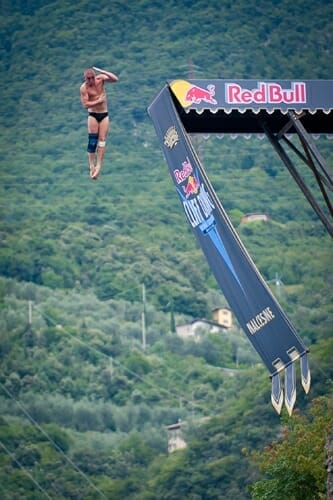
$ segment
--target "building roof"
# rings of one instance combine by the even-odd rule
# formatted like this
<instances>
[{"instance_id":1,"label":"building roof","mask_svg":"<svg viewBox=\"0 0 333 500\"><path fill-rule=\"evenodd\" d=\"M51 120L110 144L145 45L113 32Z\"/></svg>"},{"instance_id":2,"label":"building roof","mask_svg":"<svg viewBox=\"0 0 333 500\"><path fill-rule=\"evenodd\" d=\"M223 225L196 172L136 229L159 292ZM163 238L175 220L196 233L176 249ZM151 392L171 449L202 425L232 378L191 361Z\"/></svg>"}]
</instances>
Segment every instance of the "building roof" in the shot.
<instances>
[{"instance_id":1,"label":"building roof","mask_svg":"<svg viewBox=\"0 0 333 500\"><path fill-rule=\"evenodd\" d=\"M226 325L221 325L221 324L214 321L203 318L196 318L189 322L184 324L178 325L176 326L179 327L189 325L193 325L196 323L204 323L213 327L217 327L223 329L227 328L224 326Z\"/></svg>"}]
</instances>

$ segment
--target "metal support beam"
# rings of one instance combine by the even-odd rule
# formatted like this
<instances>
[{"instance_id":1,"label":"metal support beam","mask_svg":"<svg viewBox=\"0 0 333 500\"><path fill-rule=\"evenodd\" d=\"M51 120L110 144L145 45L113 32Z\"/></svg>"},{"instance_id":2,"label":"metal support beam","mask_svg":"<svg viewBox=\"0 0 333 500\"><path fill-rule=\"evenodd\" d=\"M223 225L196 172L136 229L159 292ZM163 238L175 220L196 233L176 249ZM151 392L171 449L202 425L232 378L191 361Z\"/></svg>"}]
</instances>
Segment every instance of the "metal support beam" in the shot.
<instances>
[{"instance_id":1,"label":"metal support beam","mask_svg":"<svg viewBox=\"0 0 333 500\"><path fill-rule=\"evenodd\" d=\"M286 166L328 232L333 238L333 226L332 222L326 215L292 162L286 151L281 144L282 139L287 146L293 150L312 171L330 213L333 217L333 208L326 189L333 190L333 176L325 161L319 152L311 137L306 131L299 118L301 117L292 112L288 112L290 120L287 126L277 134L273 133L266 122L262 122L261 124L266 135L274 148ZM289 141L285 134L292 126L294 128L304 149L304 153L298 150L295 145ZM316 160L318 165L314 164Z\"/></svg>"}]
</instances>

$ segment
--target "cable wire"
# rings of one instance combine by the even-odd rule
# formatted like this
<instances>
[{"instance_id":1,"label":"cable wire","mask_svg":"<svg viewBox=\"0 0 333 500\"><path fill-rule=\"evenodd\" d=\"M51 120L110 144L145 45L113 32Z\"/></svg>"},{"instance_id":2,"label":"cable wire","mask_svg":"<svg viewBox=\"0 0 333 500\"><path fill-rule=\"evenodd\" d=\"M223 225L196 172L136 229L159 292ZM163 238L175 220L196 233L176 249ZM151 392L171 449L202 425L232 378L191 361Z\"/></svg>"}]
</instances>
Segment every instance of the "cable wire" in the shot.
<instances>
[{"instance_id":1,"label":"cable wire","mask_svg":"<svg viewBox=\"0 0 333 500\"><path fill-rule=\"evenodd\" d=\"M193 404L193 401L189 401L183 394L175 392L170 391L170 390L157 385L130 369L125 366L116 359L112 358L112 362L123 370L142 382L147 385L158 390L159 392L163 392L178 401L180 400L190 406L199 408L202 410L201 406ZM110 360L110 356L99 350L94 347L90 346L88 343L77 337L64 328L63 327L63 331L73 339L91 351L105 358L109 361ZM41 316L49 322L56 326L56 322L49 316L43 312L39 310Z\"/></svg>"},{"instance_id":2,"label":"cable wire","mask_svg":"<svg viewBox=\"0 0 333 500\"><path fill-rule=\"evenodd\" d=\"M52 500L52 496L51 498L46 491L30 473L20 462L8 449L0 440L0 445L6 452L10 457L12 461L14 461L23 471L37 487L48 499Z\"/></svg>"},{"instance_id":3,"label":"cable wire","mask_svg":"<svg viewBox=\"0 0 333 500\"><path fill-rule=\"evenodd\" d=\"M0 386L7 395L19 406L21 410L24 414L30 421L47 439L54 447L65 459L87 482L101 497L107 499L103 492L97 487L94 484L89 478L66 454L62 449L51 437L38 423L24 407L20 401L16 399L14 395L0 382Z\"/></svg>"}]
</instances>

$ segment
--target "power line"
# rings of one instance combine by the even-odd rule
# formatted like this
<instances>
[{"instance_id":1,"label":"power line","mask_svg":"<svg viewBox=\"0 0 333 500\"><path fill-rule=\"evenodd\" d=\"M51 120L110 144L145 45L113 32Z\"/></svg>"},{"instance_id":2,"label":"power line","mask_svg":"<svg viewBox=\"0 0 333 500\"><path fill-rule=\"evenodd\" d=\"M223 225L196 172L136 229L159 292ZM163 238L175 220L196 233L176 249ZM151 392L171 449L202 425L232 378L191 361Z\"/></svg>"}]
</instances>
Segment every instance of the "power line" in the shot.
<instances>
[{"instance_id":1,"label":"power line","mask_svg":"<svg viewBox=\"0 0 333 500\"><path fill-rule=\"evenodd\" d=\"M102 300L105 301L109 300L113 300L116 298L117 298L122 295L126 295L129 292L134 292L132 291L140 288L141 290L142 286L140 283L140 285L134 286L125 290L123 290L112 295L103 295ZM41 314L43 314L42 312Z\"/></svg>"},{"instance_id":2,"label":"power line","mask_svg":"<svg viewBox=\"0 0 333 500\"><path fill-rule=\"evenodd\" d=\"M102 491L95 486L86 475L65 453L49 435L38 423L25 408L19 400L0 382L0 386L5 393L19 406L21 410L28 419L48 440L77 472L82 475L91 487L103 498L107 498ZM111 358L113 363L117 365L121 369L150 387L158 389L159 392L163 392L167 394L178 401L183 401L192 407L192 409L196 407L201 409L200 405L195 405L192 401L188 401L182 394L173 392L157 385L138 374L125 366L117 360ZM65 329L63 330L72 338L94 352L110 360L110 356L107 355L71 334ZM51 498L28 472L27 474L31 479L48 498ZM55 323L52 318L40 311L40 315L55 325ZM15 458L13 459L21 466Z\"/></svg>"},{"instance_id":3,"label":"power line","mask_svg":"<svg viewBox=\"0 0 333 500\"><path fill-rule=\"evenodd\" d=\"M23 471L37 487L48 499L52 500L52 499L48 494L46 491L30 473L20 462L8 449L0 440L0 445L6 452L10 457L12 461L14 461Z\"/></svg>"},{"instance_id":4,"label":"power line","mask_svg":"<svg viewBox=\"0 0 333 500\"><path fill-rule=\"evenodd\" d=\"M97 488L80 468L74 463L48 434L38 423L24 407L20 401L0 382L0 386L7 395L19 406L21 410L30 421L48 440L77 472L82 475L92 488L103 498L107 498L102 491ZM191 407L202 409L199 405L194 404L194 402L186 399L182 394L173 392L165 388L159 386L148 380L125 366L117 360L111 358L113 363L119 367L123 371L128 373L145 384L149 386L167 394L177 401L182 401ZM105 358L110 360L110 356L95 348L73 335L65 329L63 330L72 338L92 351ZM43 317L55 325L55 323L52 318L40 311L39 311L42 317ZM32 476L28 474L32 481L36 484L36 482ZM45 491L43 491L49 499L50 498ZM135 288L141 288L141 285ZM170 370L175 372L175 370Z\"/></svg>"},{"instance_id":5,"label":"power line","mask_svg":"<svg viewBox=\"0 0 333 500\"><path fill-rule=\"evenodd\" d=\"M182 394L177 392L173 392L168 389L162 387L148 380L142 376L125 366L116 359L112 358L112 362L115 364L125 372L129 373L132 376L149 386L156 389L160 392L167 394L177 401L181 400L190 406L195 406L201 410L203 409L198 405L194 405L194 403L190 401ZM110 356L99 350L91 346L86 342L70 333L65 327L64 332L68 335L74 340L83 345L88 349L97 354L105 358L109 361L110 360ZM39 310L41 316L45 318L49 322L53 323L54 327L56 325L55 321L51 317Z\"/></svg>"},{"instance_id":6,"label":"power line","mask_svg":"<svg viewBox=\"0 0 333 500\"><path fill-rule=\"evenodd\" d=\"M162 388L158 385L151 382L132 370L128 368L121 363L117 360L101 351L91 346L84 341L73 335L64 328L64 332L68 334L72 338L83 345L90 350L103 357L110 361L110 357L112 362L125 372L127 372L131 375L139 380L145 384L164 392L170 395L173 399L177 400L181 400L189 405L193 407L194 406L201 410L202 410L201 405L195 405L193 401L189 401L183 394L177 392L173 392L167 389ZM168 371L173 373L177 375L179 379L183 381L186 378L187 374L181 374L176 370L172 368L160 357L161 366L162 364ZM134 286L126 290L119 292L111 297L111 300L113 300L121 295L125 294L130 291L138 289L142 289L142 284ZM54 325L56 324L52 318L48 315L41 311L38 305L36 308L40 313L43 318ZM224 369L223 367L220 368Z\"/></svg>"},{"instance_id":7,"label":"power line","mask_svg":"<svg viewBox=\"0 0 333 500\"><path fill-rule=\"evenodd\" d=\"M25 408L20 401L16 399L14 395L0 382L0 386L5 393L19 406L21 410L28 419L47 439L54 447L65 459L69 463L87 482L100 496L107 499L103 492L96 487L89 478L66 454L62 449L50 436L38 423Z\"/></svg>"}]
</instances>

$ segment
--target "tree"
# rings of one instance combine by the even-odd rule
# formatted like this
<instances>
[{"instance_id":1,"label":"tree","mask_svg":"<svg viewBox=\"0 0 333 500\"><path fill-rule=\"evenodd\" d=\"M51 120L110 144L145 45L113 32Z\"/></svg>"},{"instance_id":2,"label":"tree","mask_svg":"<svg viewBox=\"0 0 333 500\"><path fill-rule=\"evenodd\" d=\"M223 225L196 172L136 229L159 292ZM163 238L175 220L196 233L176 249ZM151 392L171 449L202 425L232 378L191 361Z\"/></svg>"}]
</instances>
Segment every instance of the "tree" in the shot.
<instances>
[{"instance_id":1,"label":"tree","mask_svg":"<svg viewBox=\"0 0 333 500\"><path fill-rule=\"evenodd\" d=\"M37 446L32 444L25 444L19 446L15 453L15 457L12 461L12 467L30 466L34 466L38 462L39 462L41 458L41 454Z\"/></svg>"},{"instance_id":2,"label":"tree","mask_svg":"<svg viewBox=\"0 0 333 500\"><path fill-rule=\"evenodd\" d=\"M332 500L333 498L333 425L332 427L325 446L325 447L327 454L327 459L325 465L326 465L327 475L327 500Z\"/></svg>"},{"instance_id":3,"label":"tree","mask_svg":"<svg viewBox=\"0 0 333 500\"><path fill-rule=\"evenodd\" d=\"M255 452L251 456L265 475L264 479L257 482L250 487L251 495L254 500L280 500L286 498L293 500L312 500L325 498L325 484L326 480L325 461L325 445L333 418L333 402L324 396L313 401L308 414L302 415L295 412L289 423L285 422L282 428L282 440L274 442L261 453Z\"/></svg>"}]
</instances>

